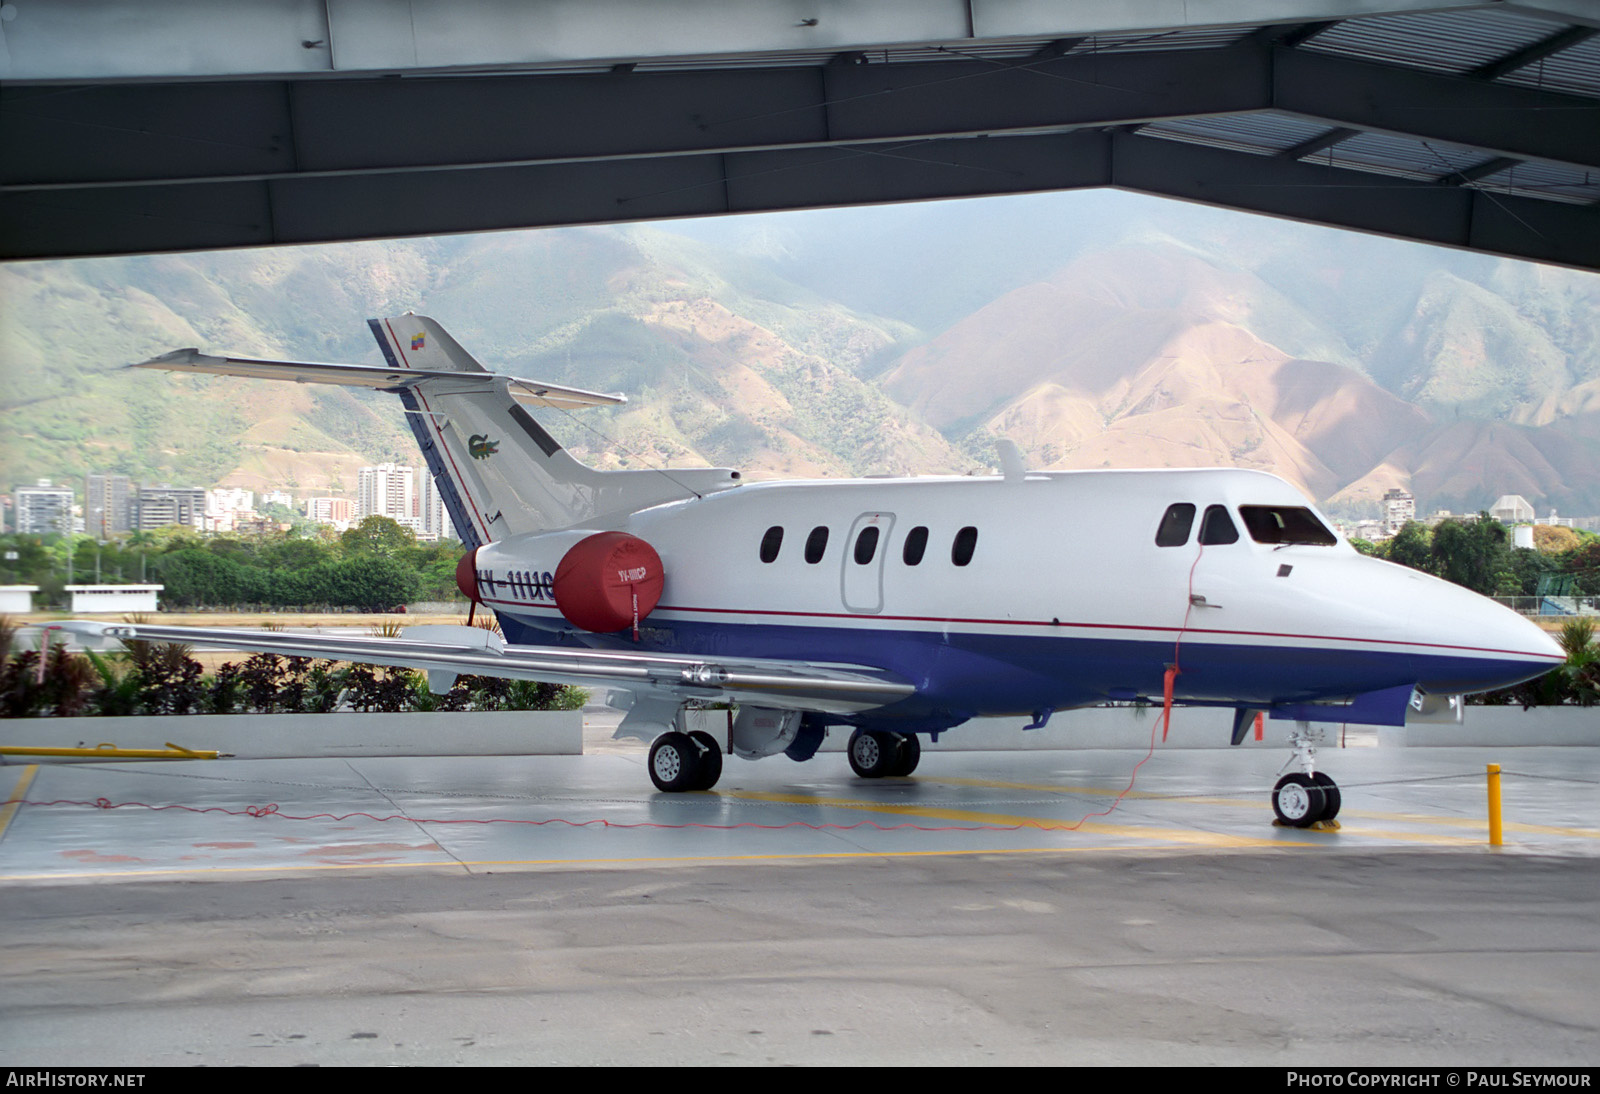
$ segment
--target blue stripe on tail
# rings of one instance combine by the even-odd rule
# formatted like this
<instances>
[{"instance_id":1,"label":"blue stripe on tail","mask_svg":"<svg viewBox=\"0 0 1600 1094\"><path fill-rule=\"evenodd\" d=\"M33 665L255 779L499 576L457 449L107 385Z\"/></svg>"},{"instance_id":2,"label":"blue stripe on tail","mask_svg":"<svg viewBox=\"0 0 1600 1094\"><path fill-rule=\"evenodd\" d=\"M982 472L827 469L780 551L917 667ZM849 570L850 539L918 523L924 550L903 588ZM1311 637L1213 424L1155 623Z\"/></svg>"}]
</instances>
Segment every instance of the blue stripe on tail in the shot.
<instances>
[{"instance_id":1,"label":"blue stripe on tail","mask_svg":"<svg viewBox=\"0 0 1600 1094\"><path fill-rule=\"evenodd\" d=\"M435 438L428 428L428 423L414 392L408 389L401 389L397 392L406 410L405 418L419 446L429 472L440 493L441 499L460 540L469 548L481 547L484 542L478 534L446 465ZM397 369L403 368L393 354L378 320L369 320L369 325L389 365Z\"/></svg>"}]
</instances>

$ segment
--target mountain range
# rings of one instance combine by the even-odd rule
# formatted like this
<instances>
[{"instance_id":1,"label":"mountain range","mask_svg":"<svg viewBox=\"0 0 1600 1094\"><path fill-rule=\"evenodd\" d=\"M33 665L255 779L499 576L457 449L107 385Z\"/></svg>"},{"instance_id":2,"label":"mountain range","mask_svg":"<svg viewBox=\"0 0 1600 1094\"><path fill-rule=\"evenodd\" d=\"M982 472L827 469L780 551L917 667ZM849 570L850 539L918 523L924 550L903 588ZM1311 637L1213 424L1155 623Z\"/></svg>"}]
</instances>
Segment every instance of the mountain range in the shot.
<instances>
[{"instance_id":1,"label":"mountain range","mask_svg":"<svg viewBox=\"0 0 1600 1094\"><path fill-rule=\"evenodd\" d=\"M605 467L708 463L741 467L754 477L971 472L994 464L993 438L1012 437L1037 468L1245 465L1281 474L1336 511L1367 513L1387 488L1410 488L1420 507L1476 511L1508 492L1569 514L1600 513L1600 277L1119 194L1066 194L658 224L172 256L11 264L0 268L0 465L11 483L121 470L141 479L351 492L359 465L418 458L393 399L336 390L166 375L121 366L183 345L257 356L376 362L363 318L417 309L435 317L486 363L544 379L630 394L626 407L574 415L545 412L545 424L580 457Z\"/></svg>"}]
</instances>

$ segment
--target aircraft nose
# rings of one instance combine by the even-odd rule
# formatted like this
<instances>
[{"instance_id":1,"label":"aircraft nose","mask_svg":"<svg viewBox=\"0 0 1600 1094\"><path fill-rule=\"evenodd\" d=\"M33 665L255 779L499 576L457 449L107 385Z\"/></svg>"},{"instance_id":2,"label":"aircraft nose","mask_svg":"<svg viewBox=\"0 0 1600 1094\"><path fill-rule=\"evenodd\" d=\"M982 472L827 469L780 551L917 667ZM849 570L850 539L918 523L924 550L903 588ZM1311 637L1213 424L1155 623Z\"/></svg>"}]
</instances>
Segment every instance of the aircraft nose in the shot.
<instances>
[{"instance_id":1,"label":"aircraft nose","mask_svg":"<svg viewBox=\"0 0 1600 1094\"><path fill-rule=\"evenodd\" d=\"M1415 649L1421 687L1433 693L1471 693L1510 686L1546 673L1565 661L1564 653L1559 644L1536 624L1492 600L1440 579L1418 574L1423 580L1412 589L1410 622L1417 641Z\"/></svg>"}]
</instances>

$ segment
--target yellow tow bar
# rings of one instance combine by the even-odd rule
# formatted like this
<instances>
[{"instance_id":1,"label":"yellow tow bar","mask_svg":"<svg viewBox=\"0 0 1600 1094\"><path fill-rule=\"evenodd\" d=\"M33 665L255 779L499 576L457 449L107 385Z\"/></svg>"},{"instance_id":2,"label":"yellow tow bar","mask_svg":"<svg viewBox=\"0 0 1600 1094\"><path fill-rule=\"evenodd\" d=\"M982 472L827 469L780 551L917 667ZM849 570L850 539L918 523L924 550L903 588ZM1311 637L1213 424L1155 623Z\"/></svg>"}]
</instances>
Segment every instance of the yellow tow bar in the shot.
<instances>
[{"instance_id":1,"label":"yellow tow bar","mask_svg":"<svg viewBox=\"0 0 1600 1094\"><path fill-rule=\"evenodd\" d=\"M111 743L102 743L95 747L59 748L12 746L0 746L0 756L16 756L97 759L203 759L214 760L231 755L215 750L191 750L167 741L165 749L142 749L120 748Z\"/></svg>"}]
</instances>

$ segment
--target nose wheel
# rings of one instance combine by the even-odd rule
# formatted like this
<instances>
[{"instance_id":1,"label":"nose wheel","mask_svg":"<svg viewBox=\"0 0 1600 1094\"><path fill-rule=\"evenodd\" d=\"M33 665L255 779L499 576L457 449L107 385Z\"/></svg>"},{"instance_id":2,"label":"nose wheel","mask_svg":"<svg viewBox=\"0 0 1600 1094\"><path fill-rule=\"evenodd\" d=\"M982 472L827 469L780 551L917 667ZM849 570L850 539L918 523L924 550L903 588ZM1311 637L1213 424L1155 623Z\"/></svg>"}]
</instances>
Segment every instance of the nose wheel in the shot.
<instances>
[{"instance_id":1,"label":"nose wheel","mask_svg":"<svg viewBox=\"0 0 1600 1094\"><path fill-rule=\"evenodd\" d=\"M1337 785L1331 777L1314 769L1316 746L1322 742L1322 731L1314 731L1303 723L1291 734L1290 742L1295 751L1286 767L1296 763L1302 770L1285 774L1278 780L1271 794L1271 802L1277 823L1285 827L1308 828L1318 825L1337 829L1336 818L1342 805L1342 796Z\"/></svg>"}]
</instances>

